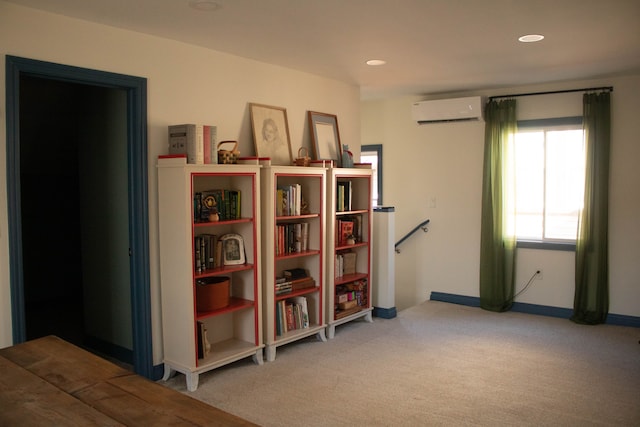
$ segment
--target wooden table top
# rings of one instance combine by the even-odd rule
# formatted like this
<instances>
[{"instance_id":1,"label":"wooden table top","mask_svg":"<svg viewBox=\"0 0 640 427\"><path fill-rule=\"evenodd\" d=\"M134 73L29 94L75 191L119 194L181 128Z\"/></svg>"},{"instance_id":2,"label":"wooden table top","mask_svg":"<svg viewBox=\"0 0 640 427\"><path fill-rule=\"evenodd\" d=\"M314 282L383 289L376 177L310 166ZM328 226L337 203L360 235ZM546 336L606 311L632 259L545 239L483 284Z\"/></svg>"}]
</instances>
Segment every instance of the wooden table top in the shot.
<instances>
[{"instance_id":1,"label":"wooden table top","mask_svg":"<svg viewBox=\"0 0 640 427\"><path fill-rule=\"evenodd\" d=\"M0 350L0 426L21 425L56 425L145 426L180 425L203 426L256 426L250 422L144 378L54 336L47 336Z\"/></svg>"}]
</instances>

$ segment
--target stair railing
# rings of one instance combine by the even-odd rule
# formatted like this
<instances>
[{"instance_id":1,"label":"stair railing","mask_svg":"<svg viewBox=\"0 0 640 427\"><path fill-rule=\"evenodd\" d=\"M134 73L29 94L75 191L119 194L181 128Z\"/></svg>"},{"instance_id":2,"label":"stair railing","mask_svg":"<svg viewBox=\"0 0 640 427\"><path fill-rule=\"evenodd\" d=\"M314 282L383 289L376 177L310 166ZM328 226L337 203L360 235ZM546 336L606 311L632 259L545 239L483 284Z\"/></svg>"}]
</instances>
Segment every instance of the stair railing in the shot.
<instances>
[{"instance_id":1,"label":"stair railing","mask_svg":"<svg viewBox=\"0 0 640 427\"><path fill-rule=\"evenodd\" d=\"M428 232L428 228L427 225L431 222L429 221L431 220L427 219L418 225L403 237L397 242L395 244L395 252L400 254L400 250L398 249L399 245L403 243L406 240L412 235L419 230L422 229L424 233Z\"/></svg>"}]
</instances>

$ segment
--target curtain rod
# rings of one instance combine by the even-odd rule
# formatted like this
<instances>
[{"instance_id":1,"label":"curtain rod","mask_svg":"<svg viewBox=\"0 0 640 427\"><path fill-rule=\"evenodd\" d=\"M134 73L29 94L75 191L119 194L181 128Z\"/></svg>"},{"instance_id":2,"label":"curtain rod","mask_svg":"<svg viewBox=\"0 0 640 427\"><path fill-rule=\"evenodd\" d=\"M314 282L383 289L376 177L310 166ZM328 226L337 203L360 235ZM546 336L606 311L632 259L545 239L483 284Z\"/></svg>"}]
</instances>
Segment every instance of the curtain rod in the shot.
<instances>
[{"instance_id":1,"label":"curtain rod","mask_svg":"<svg viewBox=\"0 0 640 427\"><path fill-rule=\"evenodd\" d=\"M613 92L613 86L609 86L607 87L597 87L577 89L561 90L556 91L536 92L527 93L495 96L492 96L488 99L491 100L502 98L508 98L525 96L542 95L554 94L563 93L577 92L600 91L606 91Z\"/></svg>"}]
</instances>

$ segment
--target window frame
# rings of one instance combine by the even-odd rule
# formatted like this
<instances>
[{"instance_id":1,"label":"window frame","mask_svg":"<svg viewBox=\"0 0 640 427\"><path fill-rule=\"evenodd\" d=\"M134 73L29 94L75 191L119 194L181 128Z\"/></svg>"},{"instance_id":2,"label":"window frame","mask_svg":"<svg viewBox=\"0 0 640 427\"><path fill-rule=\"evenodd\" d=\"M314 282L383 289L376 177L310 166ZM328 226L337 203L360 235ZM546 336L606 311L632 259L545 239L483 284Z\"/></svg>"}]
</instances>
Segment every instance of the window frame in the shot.
<instances>
[{"instance_id":1,"label":"window frame","mask_svg":"<svg viewBox=\"0 0 640 427\"><path fill-rule=\"evenodd\" d=\"M377 206L383 206L382 176L383 162L383 148L382 144L368 144L361 146L361 156L363 152L376 152L377 158L378 159L376 172L377 174L377 187L378 191L377 198Z\"/></svg>"},{"instance_id":2,"label":"window frame","mask_svg":"<svg viewBox=\"0 0 640 427\"><path fill-rule=\"evenodd\" d=\"M517 130L544 129L546 131L553 130L549 128L575 127L576 125L582 126L583 122L583 116L572 116L566 117L527 120L521 120L517 121ZM516 247L520 248L550 250L565 251L575 251L576 245L575 241L563 241L541 240L536 240L520 238L516 237Z\"/></svg>"}]
</instances>

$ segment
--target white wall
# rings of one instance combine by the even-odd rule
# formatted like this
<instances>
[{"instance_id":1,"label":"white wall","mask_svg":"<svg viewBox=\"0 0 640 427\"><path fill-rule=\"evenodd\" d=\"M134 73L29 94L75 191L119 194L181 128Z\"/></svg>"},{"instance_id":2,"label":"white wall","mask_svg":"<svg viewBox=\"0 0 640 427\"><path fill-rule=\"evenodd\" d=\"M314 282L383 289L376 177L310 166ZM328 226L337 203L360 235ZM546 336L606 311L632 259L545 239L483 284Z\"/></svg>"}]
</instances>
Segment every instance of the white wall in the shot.
<instances>
[{"instance_id":1,"label":"white wall","mask_svg":"<svg viewBox=\"0 0 640 427\"><path fill-rule=\"evenodd\" d=\"M402 309L428 299L432 291L479 297L479 250L484 123L454 123L419 126L411 120L411 103L421 100L474 95L486 96L614 85L612 97L611 185L610 196L610 313L634 316L640 316L640 192L637 188L640 178L639 115L640 75L589 81L569 82L560 84L425 97L406 97L362 102L362 144L383 144L384 174L383 193L385 206L395 206L395 235L398 240L425 218L431 220L428 234L419 232L400 246L401 253L396 255L396 307ZM538 267L544 270L543 280L537 281L515 301L572 309L574 288L574 252L568 252L520 249L517 260L516 290L521 289ZM518 98L518 114L520 119L581 115L581 94L569 94ZM430 208L427 201L435 197L436 207Z\"/></svg>"},{"instance_id":2,"label":"white wall","mask_svg":"<svg viewBox=\"0 0 640 427\"><path fill-rule=\"evenodd\" d=\"M161 363L161 321L160 314L157 215L157 183L155 165L157 156L167 152L166 128L170 124L189 122L217 124L219 139L238 140L241 153L248 156L254 153L247 103L254 102L286 108L294 155L302 144L310 148L306 118L307 110L337 114L343 143L360 145L360 105L358 88L341 82L168 40L81 21L17 6L0 1L0 54L16 56L148 78L148 128L150 264L154 355L154 363ZM9 286L7 201L6 186L6 130L5 85L0 84L0 348L12 344L10 291ZM5 82L5 65L0 68L0 81Z\"/></svg>"}]
</instances>

